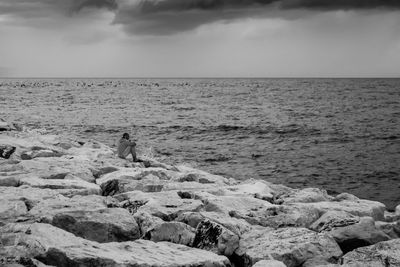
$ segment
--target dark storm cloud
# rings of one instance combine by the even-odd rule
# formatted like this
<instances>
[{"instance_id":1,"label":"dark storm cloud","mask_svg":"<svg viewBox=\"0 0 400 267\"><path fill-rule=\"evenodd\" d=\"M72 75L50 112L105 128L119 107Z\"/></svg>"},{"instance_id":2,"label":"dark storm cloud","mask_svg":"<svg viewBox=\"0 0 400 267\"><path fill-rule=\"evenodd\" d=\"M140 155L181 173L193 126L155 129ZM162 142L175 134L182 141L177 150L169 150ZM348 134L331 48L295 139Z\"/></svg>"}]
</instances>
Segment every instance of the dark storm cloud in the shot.
<instances>
[{"instance_id":1,"label":"dark storm cloud","mask_svg":"<svg viewBox=\"0 0 400 267\"><path fill-rule=\"evenodd\" d=\"M363 9L400 9L400 0L0 0L0 14L10 14L25 20L32 17L41 19L61 14L72 16L76 15L86 8L99 9L104 8L115 12L114 24L122 24L127 31L135 34L166 35L194 29L202 25L218 21L230 21L241 18L262 17L280 17L287 18L301 16L312 11Z\"/></svg>"},{"instance_id":2,"label":"dark storm cloud","mask_svg":"<svg viewBox=\"0 0 400 267\"><path fill-rule=\"evenodd\" d=\"M217 21L228 21L241 18L267 16L278 17L283 16L284 18L289 11L299 9L304 10L298 14L312 10L316 11L335 10L362 9L389 8L400 8L400 0L143 0L139 1L119 0L116 16L114 23L124 25L128 32L139 34L148 34L152 35L165 34L170 34L193 29L199 26Z\"/></svg>"},{"instance_id":3,"label":"dark storm cloud","mask_svg":"<svg viewBox=\"0 0 400 267\"><path fill-rule=\"evenodd\" d=\"M70 6L70 9L73 11L78 12L82 9L86 7L105 8L110 9L108 10L113 10L117 8L117 4L115 0L73 0Z\"/></svg>"},{"instance_id":4,"label":"dark storm cloud","mask_svg":"<svg viewBox=\"0 0 400 267\"><path fill-rule=\"evenodd\" d=\"M276 2L279 8L306 8L329 9L340 9L363 8L395 7L400 7L400 1L396 0L314 0L135 0L131 1L127 0L120 0L119 2L123 4L130 4L135 6L136 11L142 14L165 12L179 12L191 10L209 10L237 8L260 7L268 5Z\"/></svg>"},{"instance_id":5,"label":"dark storm cloud","mask_svg":"<svg viewBox=\"0 0 400 267\"><path fill-rule=\"evenodd\" d=\"M310 8L330 10L360 9L377 8L400 8L400 1L396 0L283 0L280 1L283 8Z\"/></svg>"},{"instance_id":6,"label":"dark storm cloud","mask_svg":"<svg viewBox=\"0 0 400 267\"><path fill-rule=\"evenodd\" d=\"M38 18L51 17L58 14L66 15L70 15L78 12L85 8L105 8L111 10L117 9L117 4L115 0L0 0L0 14L10 15L16 17L20 17L24 19L34 18Z\"/></svg>"}]
</instances>

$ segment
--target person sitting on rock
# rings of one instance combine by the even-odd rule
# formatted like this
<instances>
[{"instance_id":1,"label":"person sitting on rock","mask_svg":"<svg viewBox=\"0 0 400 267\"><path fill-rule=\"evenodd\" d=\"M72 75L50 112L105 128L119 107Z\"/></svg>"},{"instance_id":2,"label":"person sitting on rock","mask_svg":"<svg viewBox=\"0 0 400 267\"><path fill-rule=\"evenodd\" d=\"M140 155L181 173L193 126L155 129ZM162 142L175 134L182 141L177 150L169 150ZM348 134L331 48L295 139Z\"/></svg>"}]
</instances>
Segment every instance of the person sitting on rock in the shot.
<instances>
[{"instance_id":1,"label":"person sitting on rock","mask_svg":"<svg viewBox=\"0 0 400 267\"><path fill-rule=\"evenodd\" d=\"M118 142L118 157L124 159L131 154L133 159L133 162L137 162L138 160L136 154L136 144L134 141L130 141L130 137L128 133L124 133L122 137Z\"/></svg>"}]
</instances>

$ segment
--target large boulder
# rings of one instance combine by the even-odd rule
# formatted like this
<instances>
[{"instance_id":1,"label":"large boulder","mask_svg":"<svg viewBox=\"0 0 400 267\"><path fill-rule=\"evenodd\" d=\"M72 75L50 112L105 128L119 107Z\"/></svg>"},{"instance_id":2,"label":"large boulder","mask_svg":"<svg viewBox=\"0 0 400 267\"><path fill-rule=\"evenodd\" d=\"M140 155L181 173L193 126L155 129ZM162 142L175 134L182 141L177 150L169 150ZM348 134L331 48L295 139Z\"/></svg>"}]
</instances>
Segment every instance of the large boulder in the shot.
<instances>
[{"instance_id":1,"label":"large boulder","mask_svg":"<svg viewBox=\"0 0 400 267\"><path fill-rule=\"evenodd\" d=\"M183 199L178 195L176 191L170 191L154 193L147 193L139 191L131 191L133 192L122 193L124 194L115 195L115 198L121 201L119 206L126 208L131 209L133 214L138 211L142 212L146 212L152 215L160 218L166 221L172 221L179 216L179 214L186 212L195 211L199 211L203 208L203 204L200 200L188 199Z\"/></svg>"},{"instance_id":2,"label":"large boulder","mask_svg":"<svg viewBox=\"0 0 400 267\"><path fill-rule=\"evenodd\" d=\"M20 174L22 171L22 167L17 164L21 161L9 159L7 160L0 160L0 186L5 186L16 187L20 185Z\"/></svg>"},{"instance_id":3,"label":"large boulder","mask_svg":"<svg viewBox=\"0 0 400 267\"><path fill-rule=\"evenodd\" d=\"M342 265L338 264L332 263L323 258L320 258L316 257L318 258L313 258L309 259L303 263L301 267L339 267ZM341 266L344 267L358 267L356 266Z\"/></svg>"},{"instance_id":4,"label":"large boulder","mask_svg":"<svg viewBox=\"0 0 400 267\"><path fill-rule=\"evenodd\" d=\"M21 177L16 176L12 175L3 175L5 176L0 176L0 187L18 187L20 185L20 181Z\"/></svg>"},{"instance_id":5,"label":"large boulder","mask_svg":"<svg viewBox=\"0 0 400 267\"><path fill-rule=\"evenodd\" d=\"M224 195L220 196L204 192L198 194L194 197L202 200L205 206L205 211L213 212L217 212L230 215L229 214L233 212L242 214L246 214L250 211L262 210L269 207L273 207L276 206L266 201L247 196L226 196Z\"/></svg>"},{"instance_id":6,"label":"large boulder","mask_svg":"<svg viewBox=\"0 0 400 267\"><path fill-rule=\"evenodd\" d=\"M12 258L7 258L9 259L0 260L0 266L5 267L56 267L44 264L41 262L35 259L31 258L16 258L18 259Z\"/></svg>"},{"instance_id":7,"label":"large boulder","mask_svg":"<svg viewBox=\"0 0 400 267\"><path fill-rule=\"evenodd\" d=\"M0 120L0 132L6 131L10 131L17 130L17 128L13 123L7 122L1 119Z\"/></svg>"},{"instance_id":8,"label":"large boulder","mask_svg":"<svg viewBox=\"0 0 400 267\"><path fill-rule=\"evenodd\" d=\"M206 219L221 225L234 233L239 236L251 229L251 225L246 221L242 219L235 218L225 214L216 212L206 212L202 211L200 212L185 212L180 214L176 219L176 220L187 224L195 228L199 225L199 223Z\"/></svg>"},{"instance_id":9,"label":"large boulder","mask_svg":"<svg viewBox=\"0 0 400 267\"><path fill-rule=\"evenodd\" d=\"M400 221L394 222L387 222L377 221L376 223L375 221L375 226L378 230L383 232L387 235L392 239L400 238Z\"/></svg>"},{"instance_id":10,"label":"large boulder","mask_svg":"<svg viewBox=\"0 0 400 267\"><path fill-rule=\"evenodd\" d=\"M22 151L26 150L30 150L30 148L40 147L45 148L52 148L52 144L51 144L47 142L48 139L55 138L54 136L38 134L33 132L34 131L26 131L28 132L11 133L3 134L3 132L0 136L0 144L5 144L16 147L17 149Z\"/></svg>"},{"instance_id":11,"label":"large boulder","mask_svg":"<svg viewBox=\"0 0 400 267\"><path fill-rule=\"evenodd\" d=\"M243 266L251 266L261 260L267 260L271 257L276 260L282 261L286 266L291 267L301 266L306 260L317 257L332 261L337 261L342 254L340 248L332 237L326 234L316 233L305 228L280 228L276 230L270 228L258 227L253 230L244 234L241 238L239 248L236 250L234 260L236 265Z\"/></svg>"},{"instance_id":12,"label":"large boulder","mask_svg":"<svg viewBox=\"0 0 400 267\"><path fill-rule=\"evenodd\" d=\"M191 181L198 182L204 184L210 184L227 185L231 185L231 180L221 176L208 173L208 172L203 171L186 166L177 166L176 169L182 174L174 179L182 182L185 181Z\"/></svg>"},{"instance_id":13,"label":"large boulder","mask_svg":"<svg viewBox=\"0 0 400 267\"><path fill-rule=\"evenodd\" d=\"M28 211L30 210L40 202L43 201L47 201L51 202L53 200L62 199L66 199L57 192L53 190L47 189L33 188L28 186L12 187L4 187L0 186L0 198L1 202L8 201L12 202L19 201L23 201L27 207Z\"/></svg>"},{"instance_id":14,"label":"large boulder","mask_svg":"<svg viewBox=\"0 0 400 267\"><path fill-rule=\"evenodd\" d=\"M115 153L111 148L106 145L101 143L94 140L87 140L83 145L78 147L74 146L68 149L68 153L74 156L74 158L79 159L84 161L97 162L109 162L114 163L114 159L116 158ZM121 160L126 161L127 160Z\"/></svg>"},{"instance_id":15,"label":"large boulder","mask_svg":"<svg viewBox=\"0 0 400 267\"><path fill-rule=\"evenodd\" d=\"M57 227L65 230L83 238L101 243L110 242L132 241L140 238L140 230L138 225L134 219L127 210L119 208L103 208L105 209L89 210L80 210L61 212L54 215L49 223Z\"/></svg>"},{"instance_id":16,"label":"large boulder","mask_svg":"<svg viewBox=\"0 0 400 267\"><path fill-rule=\"evenodd\" d=\"M93 176L97 179L101 177L106 174L114 172L119 170L119 168L112 166L102 166L97 168L91 169Z\"/></svg>"},{"instance_id":17,"label":"large boulder","mask_svg":"<svg viewBox=\"0 0 400 267\"><path fill-rule=\"evenodd\" d=\"M51 222L54 216L61 213L79 211L90 211L102 209L107 208L106 198L96 195L91 195L87 196L76 196L69 198L61 196L56 198L45 199L38 202L29 210L29 214L34 217L43 222Z\"/></svg>"},{"instance_id":18,"label":"large boulder","mask_svg":"<svg viewBox=\"0 0 400 267\"><path fill-rule=\"evenodd\" d=\"M198 228L197 227L201 221L203 221L205 218L206 217L199 212L183 212L182 214L181 212L175 220L176 221L182 222L194 228Z\"/></svg>"},{"instance_id":19,"label":"large boulder","mask_svg":"<svg viewBox=\"0 0 400 267\"><path fill-rule=\"evenodd\" d=\"M122 177L119 179L109 181L101 184L101 190L103 196L113 196L113 195L131 191L137 191L137 190L145 192L159 192L163 189L165 182L160 181L158 177L152 175L148 175L145 180L133 180L128 177Z\"/></svg>"},{"instance_id":20,"label":"large boulder","mask_svg":"<svg viewBox=\"0 0 400 267\"><path fill-rule=\"evenodd\" d=\"M22 219L20 218L25 218L28 212L27 206L26 206L24 202L20 200L16 200L12 201L1 199L0 204L0 226L1 226L7 223L20 221Z\"/></svg>"},{"instance_id":21,"label":"large boulder","mask_svg":"<svg viewBox=\"0 0 400 267\"><path fill-rule=\"evenodd\" d=\"M332 229L329 233L336 241L339 245L344 253L350 251L359 247L371 245L379 242L389 240L390 237L380 230L375 227L375 221L370 217L361 217L359 222L354 224L349 225Z\"/></svg>"},{"instance_id":22,"label":"large boulder","mask_svg":"<svg viewBox=\"0 0 400 267\"><path fill-rule=\"evenodd\" d=\"M366 216L374 218L374 220L384 220L384 213L386 206L379 202L367 200L360 199L350 200L345 199L340 201L327 201L308 203L296 203L296 205L300 205L304 206L313 207L319 211L321 215L329 211L344 211L356 216L362 217Z\"/></svg>"},{"instance_id":23,"label":"large boulder","mask_svg":"<svg viewBox=\"0 0 400 267\"><path fill-rule=\"evenodd\" d=\"M221 190L215 189L215 191L189 192L178 192L182 197L200 199L204 204L204 210L208 212L220 213L226 217L227 216L245 220L249 223L255 225L270 226L276 228L290 226L298 226L307 227L320 217L319 210L314 207L299 205L295 203L288 205L276 205L264 200L258 199L253 196L244 194L237 194L227 193L225 187Z\"/></svg>"},{"instance_id":24,"label":"large boulder","mask_svg":"<svg viewBox=\"0 0 400 267\"><path fill-rule=\"evenodd\" d=\"M94 183L95 179L91 171L93 164L88 161L85 161L80 159L72 158L61 157L59 158L37 158L30 160L25 160L21 161L18 165L22 167L24 173L30 176L36 176L43 179L64 179L68 175L72 175L88 182Z\"/></svg>"},{"instance_id":25,"label":"large boulder","mask_svg":"<svg viewBox=\"0 0 400 267\"><path fill-rule=\"evenodd\" d=\"M385 211L384 216L384 221L387 222L395 222L399 220L400 220L400 211L399 214L396 214L396 212Z\"/></svg>"},{"instance_id":26,"label":"large boulder","mask_svg":"<svg viewBox=\"0 0 400 267\"><path fill-rule=\"evenodd\" d=\"M215 184L204 184L197 182L190 181L176 182L172 181L168 181L168 182L163 184L162 191L175 191L179 190L185 192L185 193L199 191L208 191L215 190L216 187Z\"/></svg>"},{"instance_id":27,"label":"large boulder","mask_svg":"<svg viewBox=\"0 0 400 267\"><path fill-rule=\"evenodd\" d=\"M15 157L24 160L30 160L34 158L47 157L60 157L67 154L62 147L58 147L54 145L60 138L59 136L49 135L44 135L32 132L21 132L5 135L0 135L0 144L7 144L16 148Z\"/></svg>"},{"instance_id":28,"label":"large boulder","mask_svg":"<svg viewBox=\"0 0 400 267\"><path fill-rule=\"evenodd\" d=\"M44 179L36 177L26 177L20 179L20 185L26 185L32 187L45 189L46 188L56 190L63 195L71 196L76 195L83 195L100 194L100 187L95 184L87 182L78 178L76 179Z\"/></svg>"},{"instance_id":29,"label":"large boulder","mask_svg":"<svg viewBox=\"0 0 400 267\"><path fill-rule=\"evenodd\" d=\"M175 166L166 164L155 160L155 159L142 156L140 156L139 159L142 160L142 161L146 168L152 167L153 168L162 168L168 170L174 171L178 171L180 170L176 167Z\"/></svg>"},{"instance_id":30,"label":"large boulder","mask_svg":"<svg viewBox=\"0 0 400 267\"><path fill-rule=\"evenodd\" d=\"M144 238L155 242L166 241L178 244L186 245L187 246L191 246L195 238L195 229L186 224L179 222L163 222L156 225L146 232Z\"/></svg>"},{"instance_id":31,"label":"large boulder","mask_svg":"<svg viewBox=\"0 0 400 267\"><path fill-rule=\"evenodd\" d=\"M343 211L332 210L334 211L329 211L325 213L309 227L311 229L318 232L326 231L330 231L331 230L338 227L343 227L358 223L360 220L360 218L347 212Z\"/></svg>"},{"instance_id":32,"label":"large boulder","mask_svg":"<svg viewBox=\"0 0 400 267\"><path fill-rule=\"evenodd\" d=\"M165 183L174 177L179 175L179 173L161 168L125 168L114 172L109 173L96 180L96 183L101 187L103 195L113 195L131 191L139 190L145 192L158 192L162 190Z\"/></svg>"},{"instance_id":33,"label":"large boulder","mask_svg":"<svg viewBox=\"0 0 400 267\"><path fill-rule=\"evenodd\" d=\"M53 149L42 148L38 147L40 148L35 148L31 150L25 151L20 154L21 159L24 160L30 160L35 158L46 157L60 157L64 155L65 154L61 151Z\"/></svg>"},{"instance_id":34,"label":"large boulder","mask_svg":"<svg viewBox=\"0 0 400 267\"><path fill-rule=\"evenodd\" d=\"M158 217L152 215L146 212L141 211L133 213L133 216L137 223L140 229L141 237L142 238L144 238L147 234L147 233L151 231L155 228L164 223L164 221Z\"/></svg>"},{"instance_id":35,"label":"large boulder","mask_svg":"<svg viewBox=\"0 0 400 267\"><path fill-rule=\"evenodd\" d=\"M307 188L303 189L293 189L289 191L289 190L284 193L280 195L275 199L275 203L279 204L286 203L284 204L293 203L308 203L326 201L330 201L334 199L331 195L330 197L326 191L326 190L321 189L317 188Z\"/></svg>"},{"instance_id":36,"label":"large boulder","mask_svg":"<svg viewBox=\"0 0 400 267\"><path fill-rule=\"evenodd\" d=\"M343 211L329 211L323 215L315 222L309 228L318 232L325 232L331 235L339 245L344 253L345 253L358 247L371 245L381 241L389 240L389 236L375 226L375 221L370 217L359 217Z\"/></svg>"},{"instance_id":37,"label":"large boulder","mask_svg":"<svg viewBox=\"0 0 400 267\"><path fill-rule=\"evenodd\" d=\"M292 204L294 205L275 205L256 210L249 210L245 213L238 211L233 211L230 213L233 217L240 218L244 219L251 224L256 225L260 225L266 227L280 228L281 227L309 227L313 222L319 218L319 212L316 208L312 207L298 205Z\"/></svg>"},{"instance_id":38,"label":"large boulder","mask_svg":"<svg viewBox=\"0 0 400 267\"><path fill-rule=\"evenodd\" d=\"M219 256L210 252L172 243L164 242L155 243L151 241L143 240L124 242L99 243L83 239L65 231L47 224L36 223L31 225L8 225L0 228L0 258L34 258L39 260L45 264L63 267L72 266L103 266L118 267L123 266L184 267L201 266L218 267L229 266L229 262L227 258L223 256Z\"/></svg>"},{"instance_id":39,"label":"large boulder","mask_svg":"<svg viewBox=\"0 0 400 267\"><path fill-rule=\"evenodd\" d=\"M262 260L260 261L258 261L255 265L254 263L253 267L286 267L286 266L283 262L275 260Z\"/></svg>"},{"instance_id":40,"label":"large boulder","mask_svg":"<svg viewBox=\"0 0 400 267\"><path fill-rule=\"evenodd\" d=\"M275 197L282 194L286 192L289 192L293 189L280 185L275 185L264 181L251 179L236 185L229 186L224 188L227 195L240 195L251 196L256 198L273 202Z\"/></svg>"},{"instance_id":41,"label":"large boulder","mask_svg":"<svg viewBox=\"0 0 400 267\"><path fill-rule=\"evenodd\" d=\"M343 260L344 265L352 266L375 267L395 267L400 266L400 239L393 239L393 240L381 242L371 246L362 247L348 253L344 255Z\"/></svg>"}]
</instances>

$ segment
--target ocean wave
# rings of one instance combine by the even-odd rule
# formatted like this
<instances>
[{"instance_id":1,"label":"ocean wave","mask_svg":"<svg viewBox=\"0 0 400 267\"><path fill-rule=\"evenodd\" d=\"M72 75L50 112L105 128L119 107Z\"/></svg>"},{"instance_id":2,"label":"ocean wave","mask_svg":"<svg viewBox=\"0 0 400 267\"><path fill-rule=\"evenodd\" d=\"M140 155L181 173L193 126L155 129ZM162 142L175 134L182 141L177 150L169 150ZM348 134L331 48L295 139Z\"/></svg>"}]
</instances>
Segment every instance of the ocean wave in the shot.
<instances>
[{"instance_id":1,"label":"ocean wave","mask_svg":"<svg viewBox=\"0 0 400 267\"><path fill-rule=\"evenodd\" d=\"M202 161L206 162L223 162L228 161L232 159L233 158L225 155L216 155L210 158L207 158Z\"/></svg>"},{"instance_id":2,"label":"ocean wave","mask_svg":"<svg viewBox=\"0 0 400 267\"><path fill-rule=\"evenodd\" d=\"M322 130L304 125L292 124L280 126L270 126L253 125L247 126L239 125L219 124L221 125L202 126L180 125L171 125L167 126L159 125L132 125L134 128L154 131L161 134L166 134L179 132L182 133L199 135L222 134L232 134L241 135L245 134L250 135L268 135L289 136L322 135ZM84 132L104 131L109 132L121 131L120 130L123 126L110 129L100 125L96 126L92 126Z\"/></svg>"},{"instance_id":3,"label":"ocean wave","mask_svg":"<svg viewBox=\"0 0 400 267\"><path fill-rule=\"evenodd\" d=\"M93 138L111 145L125 132L131 133L138 141L138 147L152 146L159 150L157 154L173 159L180 158L186 162L196 162L205 170L243 179L251 177L271 180L288 185L297 181L302 186L319 186L339 192L347 191L361 197L370 197L372 191L380 193L373 199L384 202L392 207L400 201L398 192L399 156L400 125L398 119L400 114L398 110L400 79L248 79L244 80L230 79L121 79L0 79L1 117L14 119L31 128L53 129L55 133L62 131L72 132L82 140ZM362 186L350 184L357 180Z\"/></svg>"}]
</instances>

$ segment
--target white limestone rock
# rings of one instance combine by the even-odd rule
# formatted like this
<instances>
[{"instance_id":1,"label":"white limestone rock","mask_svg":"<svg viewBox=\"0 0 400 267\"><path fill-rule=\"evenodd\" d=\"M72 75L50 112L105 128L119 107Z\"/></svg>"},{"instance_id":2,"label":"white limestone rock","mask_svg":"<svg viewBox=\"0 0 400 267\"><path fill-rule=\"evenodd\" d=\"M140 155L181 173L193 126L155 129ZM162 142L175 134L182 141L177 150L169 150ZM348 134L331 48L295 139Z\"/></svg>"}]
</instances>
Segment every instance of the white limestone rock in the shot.
<instances>
[{"instance_id":1,"label":"white limestone rock","mask_svg":"<svg viewBox=\"0 0 400 267\"><path fill-rule=\"evenodd\" d=\"M31 187L47 189L60 190L64 191L58 191L64 195L68 194L69 196L73 196L75 192L81 195L89 195L93 194L100 195L100 187L94 183L90 183L80 179L44 179L36 177L26 177L20 179L20 185L26 185ZM67 191L68 190L71 192L67 193Z\"/></svg>"},{"instance_id":2,"label":"white limestone rock","mask_svg":"<svg viewBox=\"0 0 400 267\"><path fill-rule=\"evenodd\" d=\"M327 201L308 203L297 203L296 205L310 206L315 208L319 211L321 215L329 211L342 211L347 212L353 215L361 217L366 216L371 217L375 220L384 220L384 213L386 206L380 202L360 199L358 200L353 200L331 201Z\"/></svg>"},{"instance_id":3,"label":"white limestone rock","mask_svg":"<svg viewBox=\"0 0 400 267\"><path fill-rule=\"evenodd\" d=\"M342 253L338 245L332 237L326 234L316 233L305 228L280 228L276 230L269 228L258 227L253 230L244 234L241 238L239 247L235 252L238 265L245 266L251 266L255 263L261 260L267 260L271 258L281 261L289 267L301 266L306 260L317 257L332 261L338 260Z\"/></svg>"},{"instance_id":4,"label":"white limestone rock","mask_svg":"<svg viewBox=\"0 0 400 267\"><path fill-rule=\"evenodd\" d=\"M374 245L359 248L344 255L343 258L343 264L346 266L378 267L395 267L400 266L400 239L395 239L387 241L381 242Z\"/></svg>"},{"instance_id":5,"label":"white limestone rock","mask_svg":"<svg viewBox=\"0 0 400 267\"><path fill-rule=\"evenodd\" d=\"M279 196L279 198L274 201L278 201L281 202L277 204L279 204L286 203L284 204L293 203L310 203L315 202L330 201L334 199L331 195L330 197L325 190L317 188L307 188L303 189L293 189Z\"/></svg>"},{"instance_id":6,"label":"white limestone rock","mask_svg":"<svg viewBox=\"0 0 400 267\"><path fill-rule=\"evenodd\" d=\"M253 267L286 267L286 266L283 262L275 260L261 260L254 264Z\"/></svg>"},{"instance_id":7,"label":"white limestone rock","mask_svg":"<svg viewBox=\"0 0 400 267\"><path fill-rule=\"evenodd\" d=\"M138 191L133 191L114 196L120 201L120 207L132 208L133 214L137 211L142 212L146 212L152 215L160 218L166 221L172 221L180 215L181 213L193 211L197 212L203 209L203 204L200 200L188 199L181 199L176 191L170 191L154 193L149 193Z\"/></svg>"},{"instance_id":8,"label":"white limestone rock","mask_svg":"<svg viewBox=\"0 0 400 267\"><path fill-rule=\"evenodd\" d=\"M119 208L103 208L105 209L86 210L63 211L55 214L48 223L72 233L77 236L90 240L102 243L111 242L132 241L140 238L140 230L138 225L134 219L127 210Z\"/></svg>"},{"instance_id":9,"label":"white limestone rock","mask_svg":"<svg viewBox=\"0 0 400 267\"><path fill-rule=\"evenodd\" d=\"M77 237L70 233L50 225L46 224L35 223L31 225L8 225L0 228L0 259L3 258L33 257L46 264L63 267L72 266L104 266L117 267L126 266L183 267L199 266L220 267L229 266L229 262L227 258L210 252L168 242L163 242L155 243L151 241L143 240L124 242L99 243L87 240Z\"/></svg>"},{"instance_id":10,"label":"white limestone rock","mask_svg":"<svg viewBox=\"0 0 400 267\"><path fill-rule=\"evenodd\" d=\"M325 213L316 221L309 227L312 230L319 232L325 231L329 231L335 228L339 227L343 227L354 224L358 223L360 220L360 218L347 212L339 210L331 210L333 211L328 211Z\"/></svg>"},{"instance_id":11,"label":"white limestone rock","mask_svg":"<svg viewBox=\"0 0 400 267\"><path fill-rule=\"evenodd\" d=\"M376 228L374 220L370 217L361 217L359 222L349 225L332 229L329 233L336 241L339 245L344 253L355 249L359 247L371 245L379 242L389 240L390 237L380 230Z\"/></svg>"}]
</instances>

